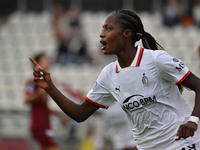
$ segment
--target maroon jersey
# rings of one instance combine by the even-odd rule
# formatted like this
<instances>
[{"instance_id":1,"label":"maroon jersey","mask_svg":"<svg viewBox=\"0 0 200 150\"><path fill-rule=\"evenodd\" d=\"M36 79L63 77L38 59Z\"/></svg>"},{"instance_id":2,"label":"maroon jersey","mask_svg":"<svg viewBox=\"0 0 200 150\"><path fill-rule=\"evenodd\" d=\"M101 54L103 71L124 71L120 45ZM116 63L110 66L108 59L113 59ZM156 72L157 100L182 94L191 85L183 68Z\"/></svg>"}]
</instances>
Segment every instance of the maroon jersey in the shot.
<instances>
[{"instance_id":1,"label":"maroon jersey","mask_svg":"<svg viewBox=\"0 0 200 150\"><path fill-rule=\"evenodd\" d=\"M31 130L35 130L48 129L50 128L49 109L48 111L47 100L47 96L46 94L44 95L39 97L38 100L33 103L32 102L31 109L31 122L30 126ZM33 83L35 82L31 80L29 80L26 85L26 94L33 94L37 91L39 87Z\"/></svg>"}]
</instances>

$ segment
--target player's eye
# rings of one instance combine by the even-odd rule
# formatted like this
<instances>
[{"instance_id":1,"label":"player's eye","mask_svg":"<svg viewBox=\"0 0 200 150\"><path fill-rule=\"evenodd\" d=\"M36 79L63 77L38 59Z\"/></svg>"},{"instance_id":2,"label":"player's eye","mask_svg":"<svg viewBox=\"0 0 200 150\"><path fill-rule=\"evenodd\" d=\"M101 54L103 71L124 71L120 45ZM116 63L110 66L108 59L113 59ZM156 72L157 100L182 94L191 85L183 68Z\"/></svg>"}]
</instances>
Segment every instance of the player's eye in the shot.
<instances>
[{"instance_id":1,"label":"player's eye","mask_svg":"<svg viewBox=\"0 0 200 150\"><path fill-rule=\"evenodd\" d=\"M102 26L102 31L106 30L104 31L110 31L112 28L110 26L106 25L104 26Z\"/></svg>"},{"instance_id":2,"label":"player's eye","mask_svg":"<svg viewBox=\"0 0 200 150\"><path fill-rule=\"evenodd\" d=\"M112 28L108 26L107 25L105 29L108 31L112 30L110 29Z\"/></svg>"}]
</instances>

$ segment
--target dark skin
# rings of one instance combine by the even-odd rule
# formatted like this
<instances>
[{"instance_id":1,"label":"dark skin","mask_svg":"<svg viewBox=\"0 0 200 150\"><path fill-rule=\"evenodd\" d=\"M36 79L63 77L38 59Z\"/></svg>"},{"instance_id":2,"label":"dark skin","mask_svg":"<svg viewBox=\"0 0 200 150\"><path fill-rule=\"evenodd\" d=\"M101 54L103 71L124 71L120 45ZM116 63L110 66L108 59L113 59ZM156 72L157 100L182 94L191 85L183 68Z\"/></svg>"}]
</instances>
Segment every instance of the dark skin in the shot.
<instances>
[{"instance_id":1,"label":"dark skin","mask_svg":"<svg viewBox=\"0 0 200 150\"><path fill-rule=\"evenodd\" d=\"M131 30L127 29L126 30L122 30L121 26L115 15L110 15L106 17L103 25L103 29L100 35L101 39L101 43L103 44L102 49L104 54L113 54L117 55L119 63L122 68L129 67L131 64L135 56L137 50L132 41L132 34ZM69 116L78 122L82 122L92 115L95 111L99 109L99 107L90 103L85 100L82 104L77 104L71 101L62 94L54 85L51 80L50 73L42 69L33 58L29 57L29 58L34 65L35 66L34 71L34 79L37 85L45 90L54 100L63 111ZM193 111L191 115L195 116L200 117L200 79L191 73L181 84L191 89L196 93L195 99L195 103ZM194 135L194 133L197 129L197 124L193 122L188 121L188 122L180 126L178 131L176 141L182 138L186 138ZM44 79L40 79L41 75ZM43 72L44 75L39 74Z\"/></svg>"},{"instance_id":2,"label":"dark skin","mask_svg":"<svg viewBox=\"0 0 200 150\"><path fill-rule=\"evenodd\" d=\"M182 85L189 88L195 92L195 104L191 115L194 116L196 116L200 118L200 110L199 112L200 108L200 79L198 77L191 73L182 83ZM176 140L178 140L182 138L186 138L190 136L193 136L195 131L197 130L197 124L193 122L189 121L187 123L183 124L179 127L179 129L177 133L177 137Z\"/></svg>"},{"instance_id":3,"label":"dark skin","mask_svg":"<svg viewBox=\"0 0 200 150\"><path fill-rule=\"evenodd\" d=\"M103 44L102 49L104 54L113 54L117 55L120 66L123 68L130 66L136 54L137 49L136 48L133 44L131 36L132 36L132 31L128 29L127 30L123 30L121 26L116 19L114 15L109 15L105 20L102 31L100 35L101 39L101 43L106 43L105 47Z\"/></svg>"}]
</instances>

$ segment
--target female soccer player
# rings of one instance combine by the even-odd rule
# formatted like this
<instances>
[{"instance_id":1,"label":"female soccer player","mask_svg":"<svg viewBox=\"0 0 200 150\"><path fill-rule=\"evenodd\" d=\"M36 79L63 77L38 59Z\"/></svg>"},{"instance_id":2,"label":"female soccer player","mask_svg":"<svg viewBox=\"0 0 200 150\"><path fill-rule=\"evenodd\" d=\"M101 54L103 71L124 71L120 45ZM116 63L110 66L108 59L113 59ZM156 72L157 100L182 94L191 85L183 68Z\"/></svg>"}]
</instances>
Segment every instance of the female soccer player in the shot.
<instances>
[{"instance_id":1,"label":"female soccer player","mask_svg":"<svg viewBox=\"0 0 200 150\"><path fill-rule=\"evenodd\" d=\"M145 31L141 20L134 12L127 10L121 10L110 13L105 19L100 37L101 37L102 50L104 54L116 54L117 60L111 63L104 68L100 74L93 88L88 93L83 103L79 105L74 103L60 93L51 80L50 73L41 68L33 58L29 58L35 66L33 74L35 83L46 91L66 114L78 122L84 121L97 110L101 107L108 108L113 101L118 101L125 112L126 112L132 126L133 135L139 150L181 150L194 149L199 150L200 134L199 120L200 114L200 79L193 74L180 60L168 54L166 51L157 49L163 49L150 34ZM182 97L177 86L180 84L191 89L195 92L195 104L193 110L189 105ZM144 48L134 44L141 39Z\"/></svg>"},{"instance_id":2,"label":"female soccer player","mask_svg":"<svg viewBox=\"0 0 200 150\"><path fill-rule=\"evenodd\" d=\"M48 107L47 100L47 93L42 89L34 83L34 81L33 77L27 82L26 86L25 90L26 90L25 94L25 98L24 102L32 107L31 108L31 121L30 128L33 138L37 141L41 148L41 150L59 150L59 148L54 138L54 133L50 125L50 113L57 115L65 125L67 122L66 117L63 113L56 110L54 110ZM49 63L49 59L46 54L42 53L39 54L35 56L35 58L42 67L46 70L48 70L50 64Z\"/></svg>"}]
</instances>

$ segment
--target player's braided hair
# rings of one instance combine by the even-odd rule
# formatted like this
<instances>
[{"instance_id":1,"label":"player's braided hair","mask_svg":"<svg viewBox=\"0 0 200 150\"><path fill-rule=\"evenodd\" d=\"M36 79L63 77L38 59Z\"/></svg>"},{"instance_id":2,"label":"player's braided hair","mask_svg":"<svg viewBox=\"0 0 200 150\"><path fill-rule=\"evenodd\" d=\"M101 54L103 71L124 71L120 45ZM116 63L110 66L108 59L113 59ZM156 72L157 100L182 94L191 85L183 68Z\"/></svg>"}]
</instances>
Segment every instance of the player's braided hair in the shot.
<instances>
[{"instance_id":1,"label":"player's braided hair","mask_svg":"<svg viewBox=\"0 0 200 150\"><path fill-rule=\"evenodd\" d=\"M149 33L145 31L141 20L139 16L132 11L128 10L118 10L111 13L115 15L116 15L118 20L119 20L121 24L123 29L129 29L133 31L133 40L134 44L141 39L143 44L144 48L155 50L159 50L160 49L165 50Z\"/></svg>"}]
</instances>

